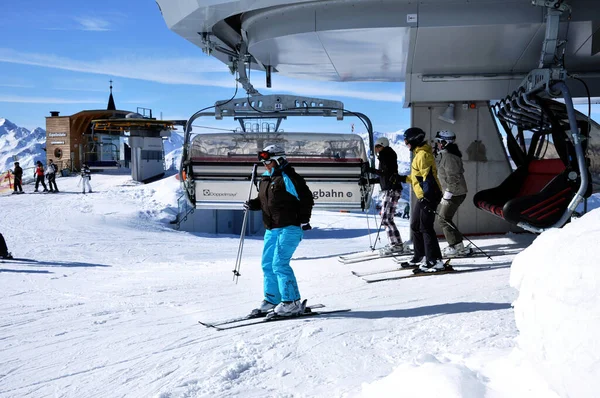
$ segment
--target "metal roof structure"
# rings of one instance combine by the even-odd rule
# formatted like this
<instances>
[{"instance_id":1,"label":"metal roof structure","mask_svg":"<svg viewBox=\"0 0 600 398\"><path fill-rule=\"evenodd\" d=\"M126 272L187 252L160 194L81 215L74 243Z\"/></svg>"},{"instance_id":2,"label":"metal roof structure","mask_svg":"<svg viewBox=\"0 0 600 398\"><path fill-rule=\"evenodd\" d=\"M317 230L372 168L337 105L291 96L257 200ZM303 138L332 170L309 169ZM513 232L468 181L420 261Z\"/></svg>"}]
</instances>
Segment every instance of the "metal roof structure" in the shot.
<instances>
[{"instance_id":1,"label":"metal roof structure","mask_svg":"<svg viewBox=\"0 0 600 398\"><path fill-rule=\"evenodd\" d=\"M425 1L403 0L325 0L319 1L297 0L240 0L236 1L158 0L159 6L169 29L231 66L239 55L255 69L276 72L290 77L336 81L377 81L406 82L405 102L479 100L502 99L517 88L527 73L543 64L549 64L554 53L541 54L543 47L555 46L568 72L585 79L593 96L600 96L600 6L597 0L431 0ZM547 42L549 9L554 9L560 20L554 42ZM569 87L574 97L585 96L583 85L570 81Z\"/></svg>"},{"instance_id":2,"label":"metal roof structure","mask_svg":"<svg viewBox=\"0 0 600 398\"><path fill-rule=\"evenodd\" d=\"M431 133L439 123L437 119L453 124L457 121L454 116L455 102L462 101L466 110L471 109L467 102L500 100L493 108L494 114L509 129L538 131L545 136L553 128L573 144L568 167L578 170L568 180L578 185L576 192L569 187L568 205L555 210L562 216L550 225L537 226L527 221L512 221L522 228L537 232L547 227L559 227L567 222L575 208L589 193L588 155L595 153L596 147L584 149L590 130L581 130L573 104L573 97L600 97L600 7L597 0L358 0L240 0L236 1L156 0L169 28L223 62L237 78L253 101L261 98L249 79L249 69L265 71L266 87L271 88L271 73L315 80L405 82L405 106L412 106L411 117ZM477 113L463 114L463 133L473 144L480 140L490 145L499 144L500 136L496 127L484 128L493 115ZM488 184L497 184L490 180L480 184L478 177L482 172L498 178L505 173L506 159L488 163L485 156L481 161L475 159L466 166L471 184L479 191ZM562 123L542 105L543 98L559 98L564 101L567 120ZM492 230L489 221L475 221L474 230ZM504 155L502 146L497 145L492 157ZM439 112L438 104L447 102L449 111ZM555 200L541 197L543 190L531 200ZM277 113L279 108L268 108Z\"/></svg>"}]
</instances>

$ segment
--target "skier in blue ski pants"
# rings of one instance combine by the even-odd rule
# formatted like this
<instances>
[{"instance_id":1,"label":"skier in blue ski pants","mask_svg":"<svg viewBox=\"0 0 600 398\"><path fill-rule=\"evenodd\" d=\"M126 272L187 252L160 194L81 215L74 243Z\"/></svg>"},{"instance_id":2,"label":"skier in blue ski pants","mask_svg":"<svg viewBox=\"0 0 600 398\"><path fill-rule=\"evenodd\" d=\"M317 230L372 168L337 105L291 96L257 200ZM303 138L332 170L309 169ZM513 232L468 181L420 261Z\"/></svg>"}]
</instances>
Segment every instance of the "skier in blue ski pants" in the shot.
<instances>
[{"instance_id":1,"label":"skier in blue ski pants","mask_svg":"<svg viewBox=\"0 0 600 398\"><path fill-rule=\"evenodd\" d=\"M262 257L262 268L264 276L264 299L257 311L265 313L272 310L278 315L285 316L295 315L303 311L303 307L300 302L301 297L295 276L290 264L290 260L303 237L303 228L309 222L314 201L312 194L305 181L287 162L283 148L277 145L270 145L259 153L259 160L266 166L266 171L262 174L257 198L248 201L244 206L249 210L262 210L265 229L264 242Z\"/></svg>"},{"instance_id":2,"label":"skier in blue ski pants","mask_svg":"<svg viewBox=\"0 0 600 398\"><path fill-rule=\"evenodd\" d=\"M276 228L265 231L262 258L262 268L264 275L264 288L265 298L272 303L278 303L282 301L292 301L299 300L301 296L298 287L294 273L290 265L290 261L292 256L303 237L303 230L298 226L289 226L282 228Z\"/></svg>"}]
</instances>

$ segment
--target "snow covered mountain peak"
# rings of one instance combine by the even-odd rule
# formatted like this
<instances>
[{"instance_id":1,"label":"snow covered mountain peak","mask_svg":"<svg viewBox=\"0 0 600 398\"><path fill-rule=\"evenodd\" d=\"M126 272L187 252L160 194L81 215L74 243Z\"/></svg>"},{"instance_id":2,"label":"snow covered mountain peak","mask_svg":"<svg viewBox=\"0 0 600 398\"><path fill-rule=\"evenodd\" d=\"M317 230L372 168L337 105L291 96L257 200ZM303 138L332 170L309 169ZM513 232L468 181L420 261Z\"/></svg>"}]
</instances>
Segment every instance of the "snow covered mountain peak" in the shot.
<instances>
[{"instance_id":1,"label":"snow covered mountain peak","mask_svg":"<svg viewBox=\"0 0 600 398\"><path fill-rule=\"evenodd\" d=\"M20 128L13 123L8 120L8 119L4 118L0 118L0 136L2 136L8 134L12 131L20 129Z\"/></svg>"},{"instance_id":2,"label":"snow covered mountain peak","mask_svg":"<svg viewBox=\"0 0 600 398\"><path fill-rule=\"evenodd\" d=\"M45 159L45 153L44 149L46 138L46 131L39 127L31 131L25 128L18 126L5 118L0 118L0 172L7 170L12 169L14 161L18 160L23 169L32 168L35 162L40 159Z\"/></svg>"}]
</instances>

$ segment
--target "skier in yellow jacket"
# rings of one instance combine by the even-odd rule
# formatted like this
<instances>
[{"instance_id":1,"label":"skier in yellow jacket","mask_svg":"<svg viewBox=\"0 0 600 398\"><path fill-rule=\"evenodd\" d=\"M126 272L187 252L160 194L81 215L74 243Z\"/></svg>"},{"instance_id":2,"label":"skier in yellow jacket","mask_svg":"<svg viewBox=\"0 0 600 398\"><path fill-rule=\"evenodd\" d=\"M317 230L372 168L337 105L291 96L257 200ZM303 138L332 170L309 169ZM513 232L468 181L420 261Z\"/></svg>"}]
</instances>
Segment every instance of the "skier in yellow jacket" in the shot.
<instances>
[{"instance_id":1,"label":"skier in yellow jacket","mask_svg":"<svg viewBox=\"0 0 600 398\"><path fill-rule=\"evenodd\" d=\"M405 131L404 136L405 143L413 154L410 176L406 176L406 182L412 185L413 190L419 202L412 209L410 221L414 251L413 259L406 263L401 264L405 267L418 267L414 272L435 272L445 269L439 244L434 228L435 211L442 198L441 186L437 176L437 170L431 146L426 142L425 133L422 129L414 127Z\"/></svg>"}]
</instances>

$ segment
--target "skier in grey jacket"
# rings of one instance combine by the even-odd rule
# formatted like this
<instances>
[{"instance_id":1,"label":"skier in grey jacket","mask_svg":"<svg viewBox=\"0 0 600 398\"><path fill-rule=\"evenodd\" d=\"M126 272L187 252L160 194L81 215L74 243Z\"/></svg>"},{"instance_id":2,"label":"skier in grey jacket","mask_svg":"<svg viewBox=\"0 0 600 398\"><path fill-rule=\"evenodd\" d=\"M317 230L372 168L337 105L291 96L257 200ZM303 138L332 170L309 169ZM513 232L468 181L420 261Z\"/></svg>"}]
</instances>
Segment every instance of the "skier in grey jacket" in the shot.
<instances>
[{"instance_id":1,"label":"skier in grey jacket","mask_svg":"<svg viewBox=\"0 0 600 398\"><path fill-rule=\"evenodd\" d=\"M464 202L467 192L467 187L464 175L464 169L462 159L462 155L456 144L456 135L451 131L447 130L437 131L436 140L438 149L436 157L436 161L438 176L444 193L440 204L439 217L439 223L449 245L441 251L444 257L452 257L465 256L471 254L471 248L464 248L463 238L462 234L457 230L452 222L452 218L456 213L460 205Z\"/></svg>"}]
</instances>

